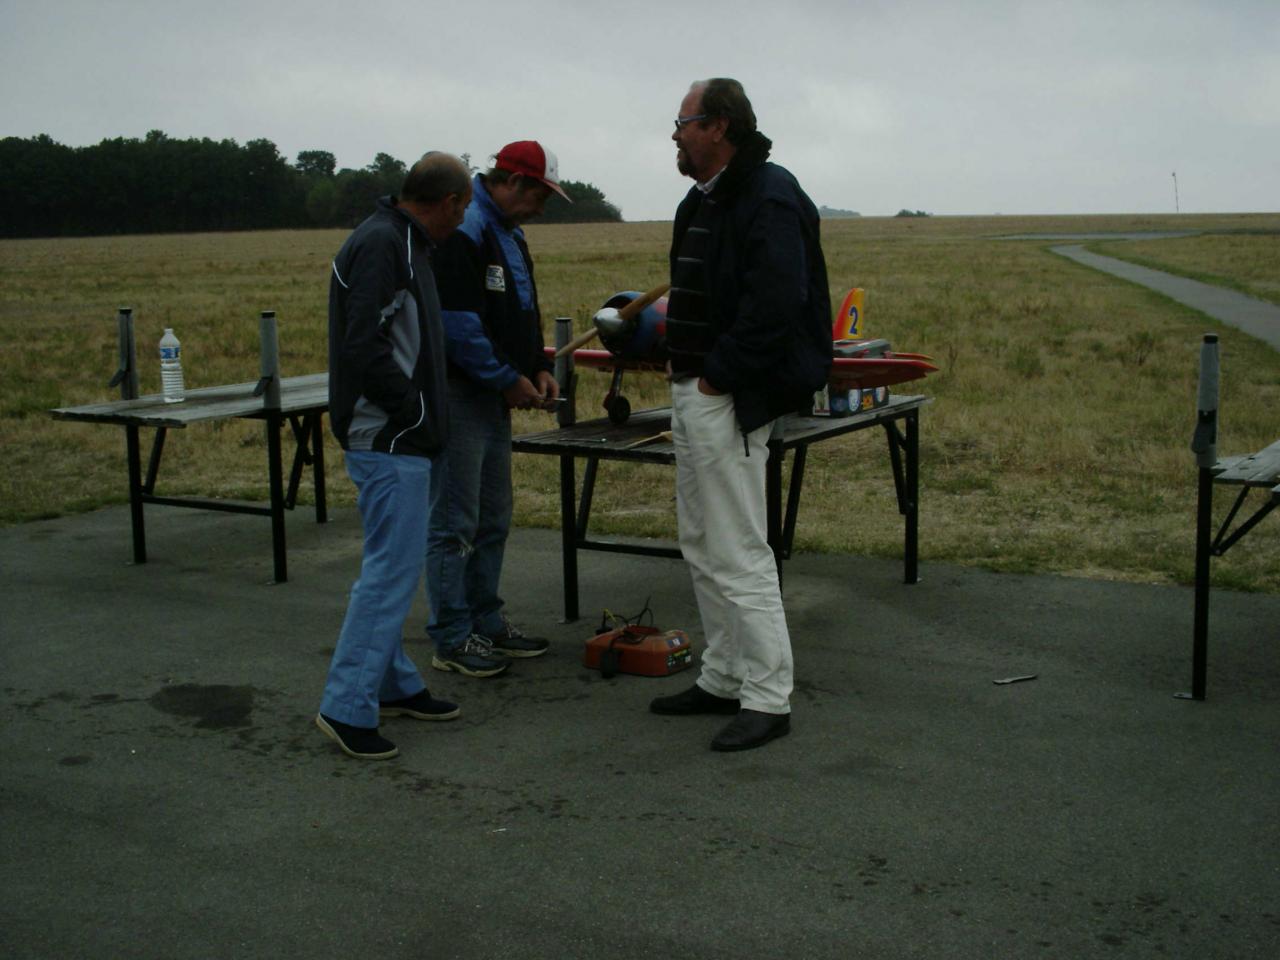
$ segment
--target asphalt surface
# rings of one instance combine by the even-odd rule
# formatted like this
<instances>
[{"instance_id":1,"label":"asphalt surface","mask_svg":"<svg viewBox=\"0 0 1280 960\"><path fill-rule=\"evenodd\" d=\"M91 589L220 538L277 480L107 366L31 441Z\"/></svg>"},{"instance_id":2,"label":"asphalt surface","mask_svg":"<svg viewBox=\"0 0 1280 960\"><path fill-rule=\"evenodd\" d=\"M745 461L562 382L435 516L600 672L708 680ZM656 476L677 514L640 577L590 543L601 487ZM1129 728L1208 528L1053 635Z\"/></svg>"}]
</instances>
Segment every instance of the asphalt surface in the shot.
<instances>
[{"instance_id":1,"label":"asphalt surface","mask_svg":"<svg viewBox=\"0 0 1280 960\"><path fill-rule=\"evenodd\" d=\"M1093 253L1078 244L1051 247L1052 251L1082 264L1154 290L1221 322L1241 330L1280 350L1280 306L1231 290L1133 264L1122 260ZM1105 239L1126 239L1124 235L1109 235Z\"/></svg>"},{"instance_id":2,"label":"asphalt surface","mask_svg":"<svg viewBox=\"0 0 1280 960\"><path fill-rule=\"evenodd\" d=\"M1057 232L1029 233L997 236L993 239L1004 240L1068 240L1075 241L1098 240L1132 240L1173 239L1200 235L1202 231L1190 230L1188 231L1168 231L1084 232Z\"/></svg>"},{"instance_id":3,"label":"asphalt surface","mask_svg":"<svg viewBox=\"0 0 1280 960\"><path fill-rule=\"evenodd\" d=\"M291 582L270 586L270 526L260 518L169 509L148 511L150 563L129 565L128 510L114 509L0 529L4 748L0 766L0 953L7 958L576 958L1275 957L1280 933L1280 597L1213 592L1207 701L1174 699L1189 684L1192 598L1190 589L999 574L925 562L922 583L904 586L896 561L802 554L786 566L786 600L798 665L792 735L753 752L716 754L707 745L724 718L650 716L648 699L682 689L693 677L604 679L580 667L581 648L601 607L633 613L651 596L659 624L698 630L686 571L680 561L598 553L583 555L582 622L562 624L558 533L518 529L509 548L505 596L519 623L554 640L551 653L485 682L426 670L432 692L461 702L463 718L443 725L400 719L383 724L403 755L382 764L346 759L311 723L359 554L358 518L347 508L319 527L302 512L289 518ZM410 650L426 666L421 606L409 620Z\"/></svg>"}]
</instances>

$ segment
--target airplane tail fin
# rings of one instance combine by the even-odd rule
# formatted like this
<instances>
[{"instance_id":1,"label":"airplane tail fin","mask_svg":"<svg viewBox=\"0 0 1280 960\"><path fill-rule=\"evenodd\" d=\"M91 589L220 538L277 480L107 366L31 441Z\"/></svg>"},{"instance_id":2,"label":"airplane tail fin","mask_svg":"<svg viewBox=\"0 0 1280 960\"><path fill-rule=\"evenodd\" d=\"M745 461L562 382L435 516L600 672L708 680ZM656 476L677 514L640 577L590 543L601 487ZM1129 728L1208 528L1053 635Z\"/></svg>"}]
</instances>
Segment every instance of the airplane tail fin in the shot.
<instances>
[{"instance_id":1,"label":"airplane tail fin","mask_svg":"<svg viewBox=\"0 0 1280 960\"><path fill-rule=\"evenodd\" d=\"M864 337L862 318L863 319L865 290L856 286L847 292L833 322L832 333L832 341L859 339Z\"/></svg>"}]
</instances>

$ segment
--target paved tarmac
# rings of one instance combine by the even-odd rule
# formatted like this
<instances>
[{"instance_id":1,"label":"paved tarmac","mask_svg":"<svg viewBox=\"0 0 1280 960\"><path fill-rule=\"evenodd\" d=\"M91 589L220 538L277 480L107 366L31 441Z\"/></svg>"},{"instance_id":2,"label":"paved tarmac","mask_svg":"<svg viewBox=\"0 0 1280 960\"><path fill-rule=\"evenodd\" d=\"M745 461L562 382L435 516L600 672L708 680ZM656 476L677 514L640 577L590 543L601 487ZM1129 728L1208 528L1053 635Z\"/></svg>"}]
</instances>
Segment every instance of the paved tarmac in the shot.
<instances>
[{"instance_id":1,"label":"paved tarmac","mask_svg":"<svg viewBox=\"0 0 1280 960\"><path fill-rule=\"evenodd\" d=\"M1088 232L1054 232L1028 233L998 236L993 239L1014 241L1023 240L1067 240L1076 241L1099 240L1107 241L1116 240L1133 240L1172 239L1197 236L1203 231L1193 230L1181 231L1134 231L1118 232L1114 231Z\"/></svg>"},{"instance_id":2,"label":"paved tarmac","mask_svg":"<svg viewBox=\"0 0 1280 960\"><path fill-rule=\"evenodd\" d=\"M1073 244L1051 247L1052 251L1084 265L1113 275L1156 291L1217 320L1241 330L1280 350L1280 306L1231 290L1087 251L1083 245ZM1112 235L1104 239L1126 239L1125 235Z\"/></svg>"},{"instance_id":3,"label":"paved tarmac","mask_svg":"<svg viewBox=\"0 0 1280 960\"><path fill-rule=\"evenodd\" d=\"M1189 589L1002 574L924 562L922 583L904 586L896 561L802 554L786 566L786 599L798 664L792 735L753 752L716 755L707 746L723 718L650 716L648 699L683 688L693 677L601 679L578 662L593 620L562 624L558 533L518 529L510 546L505 594L520 623L553 639L552 652L487 682L426 670L432 691L462 703L462 719L443 725L400 719L383 725L403 754L386 763L344 758L311 724L359 552L358 517L342 508L326 526L290 515L290 583L270 586L269 524L258 518L170 509L148 511L150 563L130 566L127 508L0 529L4 750L0 766L0 953L7 958L710 958L1275 957L1280 938L1280 597L1214 592L1207 701L1173 699L1189 682L1192 597ZM597 553L583 555L582 610L635 612L650 595L660 624L698 629L686 572L680 561ZM409 649L426 666L428 646L415 638ZM408 632L420 638L421 607Z\"/></svg>"}]
</instances>

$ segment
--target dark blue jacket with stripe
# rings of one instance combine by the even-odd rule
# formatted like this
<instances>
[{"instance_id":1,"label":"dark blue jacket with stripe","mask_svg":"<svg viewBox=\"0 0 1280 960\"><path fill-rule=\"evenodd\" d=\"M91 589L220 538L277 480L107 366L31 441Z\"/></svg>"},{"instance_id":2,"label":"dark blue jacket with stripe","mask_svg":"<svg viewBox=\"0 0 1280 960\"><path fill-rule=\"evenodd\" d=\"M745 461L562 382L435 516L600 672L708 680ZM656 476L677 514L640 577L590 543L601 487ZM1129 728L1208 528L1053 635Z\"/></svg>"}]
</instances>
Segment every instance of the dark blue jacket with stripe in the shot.
<instances>
[{"instance_id":1,"label":"dark blue jacket with stripe","mask_svg":"<svg viewBox=\"0 0 1280 960\"><path fill-rule=\"evenodd\" d=\"M441 311L431 264L431 241L422 225L384 196L373 214L355 229L332 262L329 302L329 393L331 428L344 449L432 457L444 447L449 429L445 395L445 354Z\"/></svg>"}]
</instances>

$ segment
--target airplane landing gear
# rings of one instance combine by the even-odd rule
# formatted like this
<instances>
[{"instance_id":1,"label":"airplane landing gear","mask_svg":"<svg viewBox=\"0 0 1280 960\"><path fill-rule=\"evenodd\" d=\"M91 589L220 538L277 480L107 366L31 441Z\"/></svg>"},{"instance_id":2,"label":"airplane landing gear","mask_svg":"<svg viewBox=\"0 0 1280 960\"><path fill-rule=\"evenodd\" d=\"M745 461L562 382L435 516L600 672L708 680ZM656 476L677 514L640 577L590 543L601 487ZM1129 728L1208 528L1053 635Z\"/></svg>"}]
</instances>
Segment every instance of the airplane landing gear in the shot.
<instances>
[{"instance_id":1,"label":"airplane landing gear","mask_svg":"<svg viewBox=\"0 0 1280 960\"><path fill-rule=\"evenodd\" d=\"M631 410L630 404L626 397L621 394L621 384L624 371L620 366L614 370L609 390L604 398L603 406L611 422L617 425L623 425L629 417Z\"/></svg>"},{"instance_id":2,"label":"airplane landing gear","mask_svg":"<svg viewBox=\"0 0 1280 960\"><path fill-rule=\"evenodd\" d=\"M610 420L617 425L623 425L629 417L631 410L631 406L626 396L610 394L605 399L604 405Z\"/></svg>"}]
</instances>

